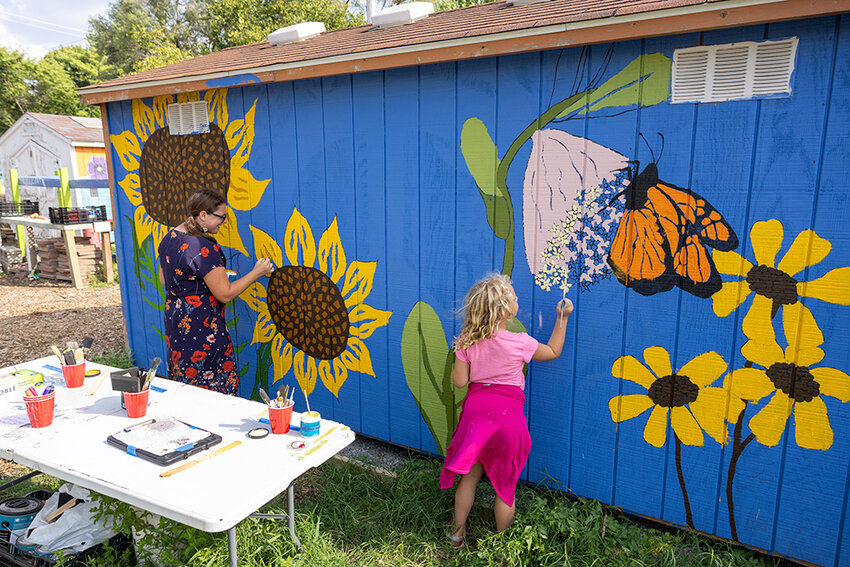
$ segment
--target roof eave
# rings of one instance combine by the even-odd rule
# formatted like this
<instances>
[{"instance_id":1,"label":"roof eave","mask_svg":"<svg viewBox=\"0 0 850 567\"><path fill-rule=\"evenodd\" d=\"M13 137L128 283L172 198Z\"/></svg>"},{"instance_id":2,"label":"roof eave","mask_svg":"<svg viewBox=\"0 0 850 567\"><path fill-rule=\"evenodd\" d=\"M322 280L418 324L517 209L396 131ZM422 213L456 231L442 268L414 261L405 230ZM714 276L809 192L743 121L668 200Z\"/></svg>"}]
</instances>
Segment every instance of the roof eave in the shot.
<instances>
[{"instance_id":1,"label":"roof eave","mask_svg":"<svg viewBox=\"0 0 850 567\"><path fill-rule=\"evenodd\" d=\"M89 87L78 90L81 102L85 104L98 104L160 95L202 91L222 84L225 78L228 86L242 86L386 69L585 45L760 24L836 14L850 11L850 0L722 0L694 5L506 32L348 54L344 55L212 73L107 87Z\"/></svg>"}]
</instances>

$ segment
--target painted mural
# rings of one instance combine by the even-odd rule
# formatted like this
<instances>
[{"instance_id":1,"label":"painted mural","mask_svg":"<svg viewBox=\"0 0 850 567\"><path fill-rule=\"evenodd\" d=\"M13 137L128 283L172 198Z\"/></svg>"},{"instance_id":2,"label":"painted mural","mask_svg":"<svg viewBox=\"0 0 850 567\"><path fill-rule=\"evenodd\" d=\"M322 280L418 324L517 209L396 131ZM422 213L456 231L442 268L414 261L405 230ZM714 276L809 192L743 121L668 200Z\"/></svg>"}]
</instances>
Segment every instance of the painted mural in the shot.
<instances>
[{"instance_id":1,"label":"painted mural","mask_svg":"<svg viewBox=\"0 0 850 567\"><path fill-rule=\"evenodd\" d=\"M842 17L705 33L272 84L224 88L109 105L107 114L117 186L122 289L132 349L142 361L165 353L161 332L164 295L156 276L156 246L168 227L181 222L186 193L201 183L227 193L228 220L218 238L236 272L248 270L258 256L271 258L277 269L228 305L228 322L240 370L240 395L252 398L285 384L301 388L312 407L364 434L437 455L445 454L465 392L451 386L458 304L468 286L491 270L511 275L522 308L509 329L544 336L554 323L551 307L568 293L575 306L563 356L553 364L528 368L527 413L534 446L523 477L634 512L815 563L841 565L850 561L850 524L846 521L850 462L850 341L846 329L850 296L850 253L846 223L846 132L850 111L838 102L850 95L850 20ZM702 104L670 103L671 60L678 47L800 37L791 96ZM211 134L175 137L167 135L168 102L208 100Z\"/></svg>"}]
</instances>

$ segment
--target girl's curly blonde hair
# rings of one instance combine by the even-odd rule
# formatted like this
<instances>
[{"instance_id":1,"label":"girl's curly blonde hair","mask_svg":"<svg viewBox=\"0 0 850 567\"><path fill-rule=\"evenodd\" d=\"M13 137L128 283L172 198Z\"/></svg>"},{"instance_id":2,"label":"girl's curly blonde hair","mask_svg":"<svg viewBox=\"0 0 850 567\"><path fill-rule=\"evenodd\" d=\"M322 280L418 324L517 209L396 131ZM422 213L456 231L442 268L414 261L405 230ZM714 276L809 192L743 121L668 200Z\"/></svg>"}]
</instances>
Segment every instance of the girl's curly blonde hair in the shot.
<instances>
[{"instance_id":1,"label":"girl's curly blonde hair","mask_svg":"<svg viewBox=\"0 0 850 567\"><path fill-rule=\"evenodd\" d=\"M486 339L493 337L501 323L513 317L512 304L514 297L510 278L505 275L492 274L477 282L471 287L465 298L462 310L464 322L463 328L459 335L454 342L455 350L462 350Z\"/></svg>"}]
</instances>

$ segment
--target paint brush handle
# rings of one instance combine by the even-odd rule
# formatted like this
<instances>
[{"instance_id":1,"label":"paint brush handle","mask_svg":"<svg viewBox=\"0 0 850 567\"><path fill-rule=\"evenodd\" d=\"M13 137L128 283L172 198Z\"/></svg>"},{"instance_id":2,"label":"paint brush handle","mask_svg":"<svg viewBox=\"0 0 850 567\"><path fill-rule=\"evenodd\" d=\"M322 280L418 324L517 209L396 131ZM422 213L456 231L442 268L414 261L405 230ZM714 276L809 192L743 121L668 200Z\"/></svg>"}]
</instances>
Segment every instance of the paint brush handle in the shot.
<instances>
[{"instance_id":1,"label":"paint brush handle","mask_svg":"<svg viewBox=\"0 0 850 567\"><path fill-rule=\"evenodd\" d=\"M51 345L51 349L54 354L59 358L61 366L65 364L65 361L61 352L57 346L55 345Z\"/></svg>"},{"instance_id":2,"label":"paint brush handle","mask_svg":"<svg viewBox=\"0 0 850 567\"><path fill-rule=\"evenodd\" d=\"M152 362L151 366L147 373L145 380L140 391L146 390L150 385L157 369L161 362L161 360L159 357L155 357Z\"/></svg>"},{"instance_id":3,"label":"paint brush handle","mask_svg":"<svg viewBox=\"0 0 850 567\"><path fill-rule=\"evenodd\" d=\"M261 398L264 402L267 405L271 407L272 405L271 400L263 388L259 388L259 394Z\"/></svg>"}]
</instances>

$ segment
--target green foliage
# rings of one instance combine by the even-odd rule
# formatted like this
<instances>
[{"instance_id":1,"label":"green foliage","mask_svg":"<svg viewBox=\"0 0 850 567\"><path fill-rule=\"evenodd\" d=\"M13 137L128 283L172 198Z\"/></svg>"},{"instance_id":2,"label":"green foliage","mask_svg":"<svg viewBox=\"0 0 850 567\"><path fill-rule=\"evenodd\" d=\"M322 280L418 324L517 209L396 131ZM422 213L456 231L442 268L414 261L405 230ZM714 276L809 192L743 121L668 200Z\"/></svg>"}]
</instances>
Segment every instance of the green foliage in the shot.
<instances>
[{"instance_id":1,"label":"green foliage","mask_svg":"<svg viewBox=\"0 0 850 567\"><path fill-rule=\"evenodd\" d=\"M160 67L192 58L196 55L187 50L180 48L170 41L162 29L144 30L137 27L134 31L137 41L148 55L133 66L133 72L139 72Z\"/></svg>"},{"instance_id":2,"label":"green foliage","mask_svg":"<svg viewBox=\"0 0 850 567\"><path fill-rule=\"evenodd\" d=\"M435 12L445 11L450 10L472 6L485 3L489 3L495 0L439 0L433 3Z\"/></svg>"},{"instance_id":3,"label":"green foliage","mask_svg":"<svg viewBox=\"0 0 850 567\"><path fill-rule=\"evenodd\" d=\"M99 54L92 49L78 46L69 46L56 49L47 53L41 61L55 63L62 67L73 83L75 88L80 88L116 77L118 73L116 68L108 64L105 56Z\"/></svg>"},{"instance_id":4,"label":"green foliage","mask_svg":"<svg viewBox=\"0 0 850 567\"><path fill-rule=\"evenodd\" d=\"M268 34L282 27L302 22L315 21L323 22L328 30L349 27L362 24L364 20L361 16L353 14L348 10L348 4L343 0L207 0L204 22L204 32L212 50L216 51L229 47L266 41Z\"/></svg>"},{"instance_id":5,"label":"green foliage","mask_svg":"<svg viewBox=\"0 0 850 567\"><path fill-rule=\"evenodd\" d=\"M133 361L132 351L124 347L123 349L110 351L100 355L93 355L88 359L92 362L118 368L127 368L134 366Z\"/></svg>"},{"instance_id":6,"label":"green foliage","mask_svg":"<svg viewBox=\"0 0 850 567\"><path fill-rule=\"evenodd\" d=\"M35 67L34 63L19 52L0 47L0 134L7 129L26 112L29 98L29 87L28 82L32 77Z\"/></svg>"}]
</instances>

